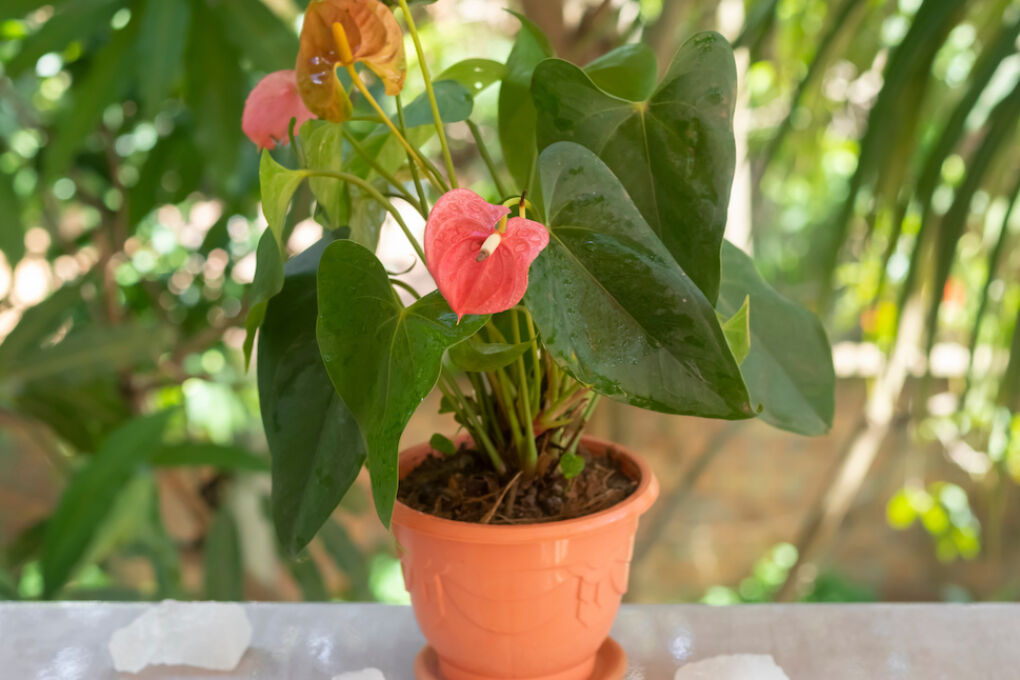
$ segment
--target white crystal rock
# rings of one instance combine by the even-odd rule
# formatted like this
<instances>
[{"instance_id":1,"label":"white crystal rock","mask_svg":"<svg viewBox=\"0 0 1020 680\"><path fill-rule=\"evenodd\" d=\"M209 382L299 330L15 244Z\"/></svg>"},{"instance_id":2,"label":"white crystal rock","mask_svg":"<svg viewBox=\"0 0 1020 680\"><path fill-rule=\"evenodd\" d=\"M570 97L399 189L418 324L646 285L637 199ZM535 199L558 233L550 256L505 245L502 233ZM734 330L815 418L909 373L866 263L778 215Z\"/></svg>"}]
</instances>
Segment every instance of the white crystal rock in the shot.
<instances>
[{"instance_id":1,"label":"white crystal rock","mask_svg":"<svg viewBox=\"0 0 1020 680\"><path fill-rule=\"evenodd\" d=\"M239 604L211 602L181 602L166 600L148 610L131 623L113 633L108 646L116 671L136 673L149 665L186 665L205 669L228 671L236 667L251 641L252 628L243 608Z\"/></svg>"},{"instance_id":2,"label":"white crystal rock","mask_svg":"<svg viewBox=\"0 0 1020 680\"><path fill-rule=\"evenodd\" d=\"M332 680L386 680L383 674L379 669L373 668L366 668L359 671L346 672L336 676L334 676Z\"/></svg>"},{"instance_id":3,"label":"white crystal rock","mask_svg":"<svg viewBox=\"0 0 1020 680\"><path fill-rule=\"evenodd\" d=\"M674 680L790 680L785 673L775 662L771 655L739 654L716 656L683 666L676 672Z\"/></svg>"}]
</instances>

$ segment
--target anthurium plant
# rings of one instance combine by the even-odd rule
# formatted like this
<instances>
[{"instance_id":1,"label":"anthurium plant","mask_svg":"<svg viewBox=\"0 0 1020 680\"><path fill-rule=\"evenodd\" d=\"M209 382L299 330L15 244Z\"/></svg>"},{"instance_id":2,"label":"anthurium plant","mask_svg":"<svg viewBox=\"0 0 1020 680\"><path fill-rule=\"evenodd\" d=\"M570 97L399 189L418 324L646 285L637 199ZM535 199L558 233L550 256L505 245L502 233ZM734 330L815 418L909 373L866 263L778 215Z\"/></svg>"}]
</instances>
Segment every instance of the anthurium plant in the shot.
<instances>
[{"instance_id":1,"label":"anthurium plant","mask_svg":"<svg viewBox=\"0 0 1020 680\"><path fill-rule=\"evenodd\" d=\"M625 45L582 67L556 58L540 31L525 18L506 63L471 58L433 76L407 0L314 0L307 6L295 68L270 74L250 93L242 128L263 151L260 173L266 230L259 244L246 350L259 330L257 369L262 414L272 456L274 520L284 544L296 552L308 543L367 463L377 514L388 525L398 488L398 445L405 426L418 405L435 387L485 464L507 480L549 475L576 476L584 466L577 443L600 395L659 412L725 419L761 418L774 426L809 435L827 431L833 415L833 370L826 336L814 315L771 290L746 254L723 238L735 157L732 123L737 78L730 45L717 33L696 34L682 46L660 76L653 53L640 44ZM438 286L433 292L416 291L376 257L380 228L387 217L400 227ZM466 125L496 189L482 196L459 182L445 131L453 124ZM290 204L305 181L327 237L285 262ZM474 96L498 85L498 127L504 167L495 162L471 116ZM405 35L416 53L423 93L405 104ZM427 221L420 244L404 217L410 209ZM431 442L437 452L453 454L452 433L438 433Z\"/></svg>"}]
</instances>

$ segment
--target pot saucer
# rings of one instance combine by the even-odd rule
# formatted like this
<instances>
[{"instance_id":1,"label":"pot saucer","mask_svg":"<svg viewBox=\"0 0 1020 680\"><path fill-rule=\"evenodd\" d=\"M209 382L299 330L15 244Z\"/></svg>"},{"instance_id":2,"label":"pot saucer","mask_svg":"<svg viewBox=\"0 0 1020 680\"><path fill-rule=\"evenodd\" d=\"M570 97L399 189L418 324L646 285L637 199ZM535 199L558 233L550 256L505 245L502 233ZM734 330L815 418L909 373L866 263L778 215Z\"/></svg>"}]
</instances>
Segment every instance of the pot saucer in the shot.
<instances>
[{"instance_id":1,"label":"pot saucer","mask_svg":"<svg viewBox=\"0 0 1020 680\"><path fill-rule=\"evenodd\" d=\"M597 650L595 666L589 680L620 680L625 674L627 667L627 659L626 654L620 645L609 636ZM443 680L438 669L438 658L434 649L427 645L417 655L414 662L414 672L416 680Z\"/></svg>"}]
</instances>

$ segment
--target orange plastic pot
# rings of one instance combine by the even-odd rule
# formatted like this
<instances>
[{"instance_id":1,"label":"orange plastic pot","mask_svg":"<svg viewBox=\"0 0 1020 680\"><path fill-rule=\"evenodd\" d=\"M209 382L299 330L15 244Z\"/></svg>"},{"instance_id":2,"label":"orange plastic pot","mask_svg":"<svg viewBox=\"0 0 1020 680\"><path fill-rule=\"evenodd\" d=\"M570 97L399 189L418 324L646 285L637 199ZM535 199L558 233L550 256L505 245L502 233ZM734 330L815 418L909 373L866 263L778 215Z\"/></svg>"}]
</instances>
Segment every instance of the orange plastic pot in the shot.
<instances>
[{"instance_id":1,"label":"orange plastic pot","mask_svg":"<svg viewBox=\"0 0 1020 680\"><path fill-rule=\"evenodd\" d=\"M658 497L658 482L648 465L624 447L587 437L583 441L590 452L602 456L611 447L621 454L625 473L640 481L637 490L622 502L598 513L566 521L524 525L485 525L441 519L396 502L391 526L401 550L403 573L419 626L437 655L439 669L445 680L588 680L594 668L597 652L608 634L626 588L638 519ZM433 451L425 443L402 452L399 473L402 478Z\"/></svg>"}]
</instances>

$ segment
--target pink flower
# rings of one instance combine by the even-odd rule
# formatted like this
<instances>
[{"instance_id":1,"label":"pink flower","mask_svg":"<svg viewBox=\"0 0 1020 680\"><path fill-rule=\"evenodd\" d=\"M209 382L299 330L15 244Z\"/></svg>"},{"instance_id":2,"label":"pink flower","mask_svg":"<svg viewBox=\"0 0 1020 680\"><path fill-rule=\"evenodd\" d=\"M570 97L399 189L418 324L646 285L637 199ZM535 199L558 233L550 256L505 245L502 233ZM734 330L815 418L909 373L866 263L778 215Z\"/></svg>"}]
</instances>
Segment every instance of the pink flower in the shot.
<instances>
[{"instance_id":1,"label":"pink flower","mask_svg":"<svg viewBox=\"0 0 1020 680\"><path fill-rule=\"evenodd\" d=\"M289 140L288 130L291 118L296 118L295 135L304 122L315 117L305 105L299 94L294 70L281 70L269 74L260 81L247 97L242 118L242 130L260 148L273 149L277 143L286 144Z\"/></svg>"},{"instance_id":2,"label":"pink flower","mask_svg":"<svg viewBox=\"0 0 1020 680\"><path fill-rule=\"evenodd\" d=\"M428 218L424 234L426 263L441 293L459 318L467 314L493 314L509 309L522 300L527 289L529 266L548 243L549 235L543 224L521 217L514 217L504 222L511 209L504 206L490 204L469 189L455 189L443 195L435 204Z\"/></svg>"}]
</instances>

